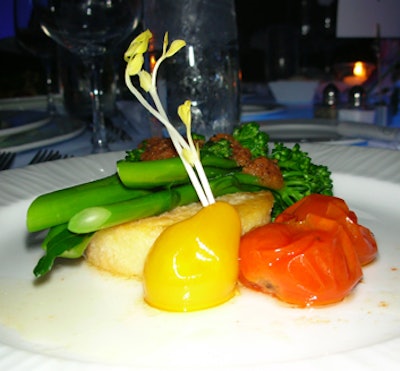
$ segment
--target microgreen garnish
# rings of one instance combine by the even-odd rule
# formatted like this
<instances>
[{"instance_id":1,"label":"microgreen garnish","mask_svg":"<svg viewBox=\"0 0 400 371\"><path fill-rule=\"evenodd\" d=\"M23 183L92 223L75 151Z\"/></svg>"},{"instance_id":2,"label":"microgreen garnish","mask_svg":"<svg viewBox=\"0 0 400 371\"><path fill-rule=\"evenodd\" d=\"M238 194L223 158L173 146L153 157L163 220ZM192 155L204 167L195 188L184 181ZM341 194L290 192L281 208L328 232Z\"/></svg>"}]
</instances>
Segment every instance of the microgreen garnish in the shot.
<instances>
[{"instance_id":1,"label":"microgreen garnish","mask_svg":"<svg viewBox=\"0 0 400 371\"><path fill-rule=\"evenodd\" d=\"M152 72L149 72L143 69L144 61L143 53L147 52L149 40L152 38L152 34L148 29L136 37L131 43L124 55L124 58L127 63L125 71L125 81L127 86L132 93L145 108L164 125L173 143L175 148L183 163L202 205L206 206L215 202L215 200L201 162L199 152L193 141L191 133L191 101L187 100L178 107L178 115L186 127L186 140L171 123L160 100L157 88L157 76L158 70L162 62L175 54L187 44L184 40L174 40L170 45L168 41L168 33L165 34L163 44L163 50L162 54L156 62ZM154 107L149 103L138 89L133 85L131 77L138 76L140 85L144 92L149 94L154 103Z\"/></svg>"}]
</instances>

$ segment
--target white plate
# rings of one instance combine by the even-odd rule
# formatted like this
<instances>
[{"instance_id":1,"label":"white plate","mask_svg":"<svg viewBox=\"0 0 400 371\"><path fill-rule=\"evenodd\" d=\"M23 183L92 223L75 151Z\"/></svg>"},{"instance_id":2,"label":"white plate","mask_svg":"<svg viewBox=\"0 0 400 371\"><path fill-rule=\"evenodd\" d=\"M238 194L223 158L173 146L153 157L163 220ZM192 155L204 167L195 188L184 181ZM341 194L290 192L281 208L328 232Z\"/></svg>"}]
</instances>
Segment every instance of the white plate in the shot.
<instances>
[{"instance_id":1,"label":"white plate","mask_svg":"<svg viewBox=\"0 0 400 371\"><path fill-rule=\"evenodd\" d=\"M4 171L0 174L0 311L0 369L15 370L72 370L76 371L120 369L151 370L209 370L213 369L236 370L298 370L306 367L310 370L357 370L396 369L400 361L400 254L398 236L400 221L400 153L395 151L304 143L303 148L308 151L315 161L329 165L334 173L335 194L346 200L359 217L360 222L373 230L379 245L379 259L364 269L364 280L356 288L353 294L342 302L332 306L306 309L292 308L269 296L241 289L239 295L224 305L208 310L191 313L167 313L148 307L143 303L140 283L116 278L99 272L82 262L59 264L47 279L37 285L33 281L32 270L41 254L38 244L39 236L26 234L25 225L26 210L33 197L44 192L107 175L115 171L115 161L123 157L123 153L112 153L40 164L20 169Z\"/></svg>"},{"instance_id":2,"label":"white plate","mask_svg":"<svg viewBox=\"0 0 400 371\"><path fill-rule=\"evenodd\" d=\"M270 120L259 122L260 126L260 129L268 134L271 141L276 142L284 142L288 143L293 142L328 142L331 144L351 144L362 143L366 141L365 139L346 136L340 131L336 122L331 120L317 119L286 119L282 120Z\"/></svg>"},{"instance_id":3,"label":"white plate","mask_svg":"<svg viewBox=\"0 0 400 371\"><path fill-rule=\"evenodd\" d=\"M86 127L85 123L79 120L71 118L67 120L64 116L59 119L54 118L45 125L41 125L31 128L30 130L17 133L7 136L0 136L0 150L4 150L14 152L18 152L43 147L70 139L76 137L84 131Z\"/></svg>"},{"instance_id":4,"label":"white plate","mask_svg":"<svg viewBox=\"0 0 400 371\"><path fill-rule=\"evenodd\" d=\"M43 111L29 110L20 111L20 110L13 111L5 110L0 110L0 137L2 137L19 133L37 128L46 124L50 121L50 117Z\"/></svg>"},{"instance_id":5,"label":"white plate","mask_svg":"<svg viewBox=\"0 0 400 371\"><path fill-rule=\"evenodd\" d=\"M34 96L0 99L0 137L16 134L46 125L50 120L45 111L47 104L47 97L42 95ZM62 95L56 94L53 98L59 112L63 111L62 102Z\"/></svg>"}]
</instances>

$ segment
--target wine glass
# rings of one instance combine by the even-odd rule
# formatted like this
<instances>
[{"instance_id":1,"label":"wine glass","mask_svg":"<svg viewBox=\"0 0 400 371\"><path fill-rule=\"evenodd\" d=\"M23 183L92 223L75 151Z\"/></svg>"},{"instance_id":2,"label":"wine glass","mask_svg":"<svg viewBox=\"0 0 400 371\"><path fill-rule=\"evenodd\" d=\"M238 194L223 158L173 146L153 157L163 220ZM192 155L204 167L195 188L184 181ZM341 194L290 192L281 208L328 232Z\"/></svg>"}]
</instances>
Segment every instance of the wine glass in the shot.
<instances>
[{"instance_id":1,"label":"wine glass","mask_svg":"<svg viewBox=\"0 0 400 371\"><path fill-rule=\"evenodd\" d=\"M29 109L5 112L5 121L12 122L17 125L29 124L34 122L41 123L47 123L54 119L57 114L53 91L53 65L56 54L56 43L47 37L42 30L36 13L33 7L33 0L13 0L13 6L14 28L17 45L23 53L28 53L38 59L42 64L45 77L46 91L46 111L40 108L36 109Z\"/></svg>"},{"instance_id":2,"label":"wine glass","mask_svg":"<svg viewBox=\"0 0 400 371\"><path fill-rule=\"evenodd\" d=\"M40 59L44 67L47 97L47 113L51 116L55 114L56 110L53 93L53 87L52 64L56 54L56 44L44 34L41 28L37 13L33 7L33 0L14 0L14 24L16 40L17 42L22 48Z\"/></svg>"},{"instance_id":3,"label":"wine glass","mask_svg":"<svg viewBox=\"0 0 400 371\"><path fill-rule=\"evenodd\" d=\"M141 0L34 0L34 4L39 13L41 26L45 33L60 45L81 58L90 76L90 96L92 104L92 141L94 153L105 152L109 150L101 97L101 76L105 54L113 51L117 45L131 35L139 23L141 11Z\"/></svg>"}]
</instances>

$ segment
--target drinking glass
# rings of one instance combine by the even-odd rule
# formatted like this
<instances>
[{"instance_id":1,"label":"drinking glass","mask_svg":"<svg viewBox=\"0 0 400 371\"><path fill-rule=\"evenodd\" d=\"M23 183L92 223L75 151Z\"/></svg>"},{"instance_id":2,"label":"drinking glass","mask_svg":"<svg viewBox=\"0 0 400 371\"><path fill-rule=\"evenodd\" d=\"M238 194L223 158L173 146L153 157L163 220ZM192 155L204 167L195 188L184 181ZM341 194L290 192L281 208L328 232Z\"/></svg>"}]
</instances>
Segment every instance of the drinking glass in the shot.
<instances>
[{"instance_id":1,"label":"drinking glass","mask_svg":"<svg viewBox=\"0 0 400 371\"><path fill-rule=\"evenodd\" d=\"M141 0L34 0L35 6L39 13L41 26L45 33L60 45L81 58L90 76L90 95L92 106L92 141L94 153L105 152L109 150L101 97L101 75L105 55L113 51L117 45L131 35L139 23L141 11Z\"/></svg>"},{"instance_id":2,"label":"drinking glass","mask_svg":"<svg viewBox=\"0 0 400 371\"><path fill-rule=\"evenodd\" d=\"M204 0L146 0L144 4L144 14L143 18L144 26L150 29L153 36L149 44L149 68L154 67L154 62L161 54L165 32L168 32L169 40L182 39L186 42L185 48L163 62L159 72L158 86L160 97L166 107L169 118L179 131L186 131L177 113L177 107L188 99L192 101L192 132L203 135L207 138L217 133L232 133L234 127L238 125L240 120L239 65L236 16L234 0L220 0L216 1Z\"/></svg>"}]
</instances>

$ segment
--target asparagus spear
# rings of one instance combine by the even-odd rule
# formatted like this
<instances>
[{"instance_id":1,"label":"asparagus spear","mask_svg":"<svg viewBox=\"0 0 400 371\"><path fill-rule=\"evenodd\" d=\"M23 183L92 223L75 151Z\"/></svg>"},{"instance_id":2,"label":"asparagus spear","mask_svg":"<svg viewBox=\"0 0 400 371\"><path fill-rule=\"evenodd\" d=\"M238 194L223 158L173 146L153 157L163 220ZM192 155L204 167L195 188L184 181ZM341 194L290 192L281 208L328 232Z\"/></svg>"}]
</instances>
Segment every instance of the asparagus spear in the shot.
<instances>
[{"instance_id":1,"label":"asparagus spear","mask_svg":"<svg viewBox=\"0 0 400 371\"><path fill-rule=\"evenodd\" d=\"M171 158L159 160L134 162L123 160L117 162L117 172L123 184L130 188L153 188L167 184L176 183L184 183L188 182L189 177L179 157Z\"/></svg>"},{"instance_id":2,"label":"asparagus spear","mask_svg":"<svg viewBox=\"0 0 400 371\"><path fill-rule=\"evenodd\" d=\"M150 193L159 186L168 186L185 183L190 181L179 157L166 160L159 160L139 162L133 162L122 160L117 163L118 173L98 180L41 195L34 200L27 211L27 227L30 232L42 230L60 224L67 223L73 215L86 208L100 206L137 198ZM208 156L206 161L209 165L206 169L206 174L210 178L227 174L234 170L238 169L236 163L231 160L213 158ZM219 167L211 167L212 164Z\"/></svg>"},{"instance_id":3,"label":"asparagus spear","mask_svg":"<svg viewBox=\"0 0 400 371\"><path fill-rule=\"evenodd\" d=\"M179 194L171 190L164 190L131 200L119 202L107 205L91 207L82 210L76 214L69 220L68 229L75 233L87 233L119 224L129 221L160 214L177 206L179 201Z\"/></svg>"},{"instance_id":4,"label":"asparagus spear","mask_svg":"<svg viewBox=\"0 0 400 371\"><path fill-rule=\"evenodd\" d=\"M72 258L80 258L89 243L93 233L83 234L76 234L69 231L66 223L50 229L46 238L43 244L43 247L46 251L45 255L41 257L34 269L34 275L37 277L41 277L52 269L54 262L57 257Z\"/></svg>"},{"instance_id":5,"label":"asparagus spear","mask_svg":"<svg viewBox=\"0 0 400 371\"><path fill-rule=\"evenodd\" d=\"M122 184L117 174L116 174L94 181L44 194L36 198L31 204L27 213L27 227L30 232L42 230L60 224L67 223L72 216L81 210L88 207L101 205L136 198L150 193L150 190L133 189L129 189Z\"/></svg>"},{"instance_id":6,"label":"asparagus spear","mask_svg":"<svg viewBox=\"0 0 400 371\"><path fill-rule=\"evenodd\" d=\"M64 223L50 228L42 244L43 250L51 254L52 252L51 250L55 248L57 243L62 240L70 237L73 233L68 230L68 223ZM65 246L65 250L62 251L58 248L58 256L66 258L73 259L81 257L86 247L78 244L71 245ZM82 234L81 237L85 237Z\"/></svg>"},{"instance_id":7,"label":"asparagus spear","mask_svg":"<svg viewBox=\"0 0 400 371\"><path fill-rule=\"evenodd\" d=\"M188 183L189 178L181 159L177 157L165 159L148 161L142 161L132 162L134 161L121 160L117 162L117 172L123 184L130 188L153 188L170 184ZM227 173L234 169L240 169L235 161L208 155L202 158L202 163L207 176L212 177L221 174Z\"/></svg>"},{"instance_id":8,"label":"asparagus spear","mask_svg":"<svg viewBox=\"0 0 400 371\"><path fill-rule=\"evenodd\" d=\"M168 211L178 206L185 205L194 202L198 202L198 198L194 187L190 184L183 185L160 191L131 200L111 204L102 206L87 208L79 212L72 217L68 224L69 230L75 233L87 233L106 228L126 222L131 221L150 216L157 215L163 212ZM214 195L219 196L229 193L244 191L257 191L262 189L256 177L250 175L242 177L238 174L232 174L216 178L210 180L210 185ZM244 180L241 183L240 179Z\"/></svg>"}]
</instances>

